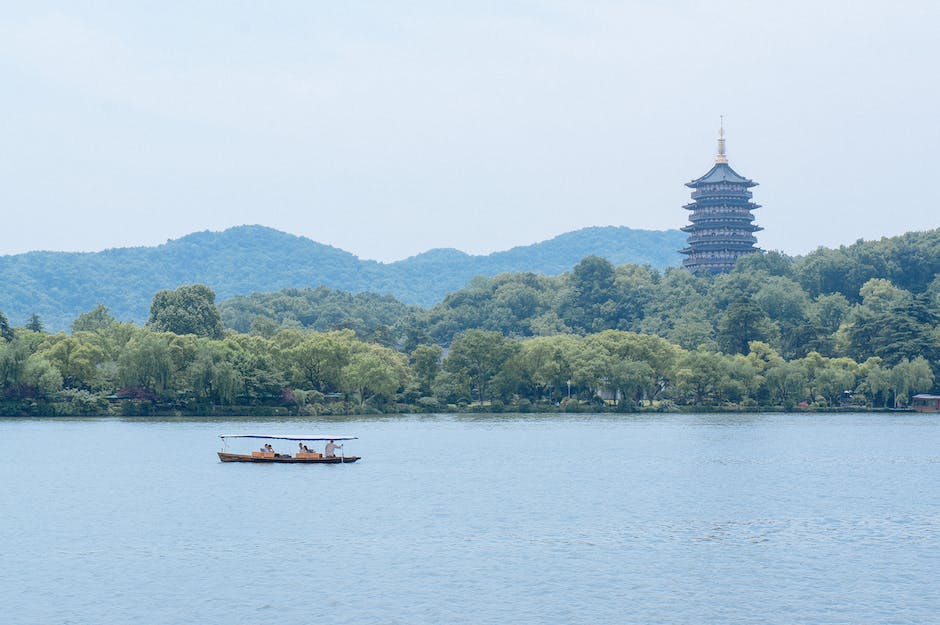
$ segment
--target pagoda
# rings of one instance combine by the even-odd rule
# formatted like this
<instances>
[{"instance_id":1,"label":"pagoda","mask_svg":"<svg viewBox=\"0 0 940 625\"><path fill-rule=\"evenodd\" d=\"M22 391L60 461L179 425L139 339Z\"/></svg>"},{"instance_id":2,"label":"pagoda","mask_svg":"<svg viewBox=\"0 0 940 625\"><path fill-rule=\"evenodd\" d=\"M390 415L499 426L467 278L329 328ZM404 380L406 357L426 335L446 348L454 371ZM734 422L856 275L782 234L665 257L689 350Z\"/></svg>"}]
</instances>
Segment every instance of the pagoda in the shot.
<instances>
[{"instance_id":1,"label":"pagoda","mask_svg":"<svg viewBox=\"0 0 940 625\"><path fill-rule=\"evenodd\" d=\"M685 184L694 190L691 195L693 202L682 207L690 211L690 224L680 229L688 233L688 246L679 252L688 256L683 261L683 266L695 273L722 273L730 271L740 256L758 251L754 233L763 229L753 223L754 217L751 211L760 208L758 204L751 202L752 194L749 189L759 184L738 174L729 166L725 151L725 142L722 123L718 140L718 153L713 167L703 176Z\"/></svg>"}]
</instances>

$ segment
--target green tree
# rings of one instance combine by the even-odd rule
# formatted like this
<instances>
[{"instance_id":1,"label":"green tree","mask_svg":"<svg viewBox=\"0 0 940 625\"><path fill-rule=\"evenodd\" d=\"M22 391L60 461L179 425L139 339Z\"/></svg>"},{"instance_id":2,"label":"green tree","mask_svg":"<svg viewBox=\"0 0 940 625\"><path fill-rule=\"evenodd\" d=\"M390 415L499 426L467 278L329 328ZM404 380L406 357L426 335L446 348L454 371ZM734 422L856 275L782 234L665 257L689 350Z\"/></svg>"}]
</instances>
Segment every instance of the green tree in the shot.
<instances>
[{"instance_id":1,"label":"green tree","mask_svg":"<svg viewBox=\"0 0 940 625\"><path fill-rule=\"evenodd\" d=\"M243 380L230 360L231 354L227 344L219 341L202 340L197 344L193 360L187 368L188 378L197 400L205 400L215 404L224 405L234 403L238 392L243 388Z\"/></svg>"},{"instance_id":2,"label":"green tree","mask_svg":"<svg viewBox=\"0 0 940 625\"><path fill-rule=\"evenodd\" d=\"M297 386L326 393L341 389L343 368L348 364L354 335L350 330L326 333L313 333L306 336L301 343L287 350L286 355L290 364L290 369Z\"/></svg>"},{"instance_id":3,"label":"green tree","mask_svg":"<svg viewBox=\"0 0 940 625\"><path fill-rule=\"evenodd\" d=\"M478 401L482 405L488 396L488 386L495 376L500 372L503 365L518 350L518 345L497 332L469 330L459 336L454 342L444 363L445 370L463 379L468 387L476 390Z\"/></svg>"},{"instance_id":4,"label":"green tree","mask_svg":"<svg viewBox=\"0 0 940 625\"><path fill-rule=\"evenodd\" d=\"M738 300L730 304L718 323L717 341L720 348L726 353L735 353L744 354L748 353L748 346L751 341L767 341L772 338L774 333L766 313L751 300Z\"/></svg>"},{"instance_id":5,"label":"green tree","mask_svg":"<svg viewBox=\"0 0 940 625\"><path fill-rule=\"evenodd\" d=\"M125 346L118 360L120 383L127 388L133 387L150 389L157 392L162 392L168 389L175 373L173 360L171 356L168 343L163 336L141 329Z\"/></svg>"},{"instance_id":6,"label":"green tree","mask_svg":"<svg viewBox=\"0 0 940 625\"><path fill-rule=\"evenodd\" d=\"M346 391L353 391L358 398L360 407L373 400L388 401L392 399L396 391L406 383L409 371L406 358L401 354L393 350L379 345L362 343L353 350L348 363L343 369L343 380Z\"/></svg>"},{"instance_id":7,"label":"green tree","mask_svg":"<svg viewBox=\"0 0 940 625\"><path fill-rule=\"evenodd\" d=\"M14 332L10 325L6 316L0 310L0 340L7 341L12 341L14 338Z\"/></svg>"},{"instance_id":8,"label":"green tree","mask_svg":"<svg viewBox=\"0 0 940 625\"><path fill-rule=\"evenodd\" d=\"M40 317L37 313L32 313L29 319L24 327L28 330L35 332L40 333L44 331L44 327Z\"/></svg>"},{"instance_id":9,"label":"green tree","mask_svg":"<svg viewBox=\"0 0 940 625\"><path fill-rule=\"evenodd\" d=\"M91 310L78 316L71 325L71 332L74 334L78 332L96 332L104 329L116 323L115 319L110 313L106 306L100 304Z\"/></svg>"},{"instance_id":10,"label":"green tree","mask_svg":"<svg viewBox=\"0 0 940 625\"><path fill-rule=\"evenodd\" d=\"M565 319L571 326L586 331L598 331L616 326L616 319L612 318L618 310L617 301L617 291L615 287L616 274L614 266L608 260L595 256L588 256L576 265L571 272L570 281L571 292L570 301Z\"/></svg>"},{"instance_id":11,"label":"green tree","mask_svg":"<svg viewBox=\"0 0 940 625\"><path fill-rule=\"evenodd\" d=\"M722 392L729 384L730 378L727 360L721 355L700 349L695 351L687 352L680 358L676 374L676 390L683 402L698 405L714 404L721 402Z\"/></svg>"},{"instance_id":12,"label":"green tree","mask_svg":"<svg viewBox=\"0 0 940 625\"><path fill-rule=\"evenodd\" d=\"M571 335L559 335L555 336L539 337L524 341L520 346L519 354L515 360L523 379L523 385L529 387L529 397L537 400L547 396L561 398L563 391L567 392L574 373L573 361L580 348L581 338Z\"/></svg>"},{"instance_id":13,"label":"green tree","mask_svg":"<svg viewBox=\"0 0 940 625\"><path fill-rule=\"evenodd\" d=\"M443 349L437 345L420 344L411 353L411 362L420 385L421 391L426 395L430 393L435 379L440 371Z\"/></svg>"},{"instance_id":14,"label":"green tree","mask_svg":"<svg viewBox=\"0 0 940 625\"><path fill-rule=\"evenodd\" d=\"M608 381L610 388L619 391L621 405L632 407L637 405L654 385L655 381L655 375L651 366L646 362L630 360L618 360L611 365Z\"/></svg>"},{"instance_id":15,"label":"green tree","mask_svg":"<svg viewBox=\"0 0 940 625\"><path fill-rule=\"evenodd\" d=\"M784 362L780 361L767 368L763 374L769 391L771 400L777 405L781 405L788 410L792 409L796 403L805 398L807 390L808 373L805 366L798 362Z\"/></svg>"},{"instance_id":16,"label":"green tree","mask_svg":"<svg viewBox=\"0 0 940 625\"><path fill-rule=\"evenodd\" d=\"M882 367L882 359L877 357L872 357L860 366L860 373L862 380L859 389L866 397L873 406L881 399L881 405L888 408L889 404L890 392L892 388L891 369Z\"/></svg>"},{"instance_id":17,"label":"green tree","mask_svg":"<svg viewBox=\"0 0 940 625\"><path fill-rule=\"evenodd\" d=\"M105 361L106 357L102 348L92 340L88 340L84 332L69 337L61 333L49 337L41 346L39 353L57 368L62 373L63 383L67 388L93 388L98 386L98 376L99 366Z\"/></svg>"},{"instance_id":18,"label":"green tree","mask_svg":"<svg viewBox=\"0 0 940 625\"><path fill-rule=\"evenodd\" d=\"M37 390L41 396L48 396L60 390L63 382L61 374L55 366L47 360L37 354L33 354L27 358L22 375L22 383Z\"/></svg>"},{"instance_id":19,"label":"green tree","mask_svg":"<svg viewBox=\"0 0 940 625\"><path fill-rule=\"evenodd\" d=\"M922 392L931 388L934 381L934 375L929 363L922 357L918 357L913 360L904 359L891 369L891 381L896 405L906 405L910 403L911 395L915 392Z\"/></svg>"},{"instance_id":20,"label":"green tree","mask_svg":"<svg viewBox=\"0 0 940 625\"><path fill-rule=\"evenodd\" d=\"M215 304L215 293L207 286L198 284L179 287L175 290L162 290L154 296L147 325L154 330L160 332L172 332L176 334L190 334L217 339L222 337L223 329L219 310Z\"/></svg>"}]
</instances>

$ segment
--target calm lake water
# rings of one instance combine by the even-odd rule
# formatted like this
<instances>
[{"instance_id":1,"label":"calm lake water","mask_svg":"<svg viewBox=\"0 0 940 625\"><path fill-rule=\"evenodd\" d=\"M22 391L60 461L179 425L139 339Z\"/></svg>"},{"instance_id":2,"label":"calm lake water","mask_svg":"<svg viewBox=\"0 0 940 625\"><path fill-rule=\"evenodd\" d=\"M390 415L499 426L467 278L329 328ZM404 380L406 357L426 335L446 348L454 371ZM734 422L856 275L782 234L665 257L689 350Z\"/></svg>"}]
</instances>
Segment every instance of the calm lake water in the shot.
<instances>
[{"instance_id":1,"label":"calm lake water","mask_svg":"<svg viewBox=\"0 0 940 625\"><path fill-rule=\"evenodd\" d=\"M785 415L739 415L407 417L331 422L303 420L0 420L0 547L4 554L0 585L3 624L25 624L358 623L446 624L609 623L927 623L940 619L940 417L903 414ZM260 430L264 433L317 432L359 435L345 450L364 457L356 464L339 466L220 464L218 434Z\"/></svg>"}]
</instances>

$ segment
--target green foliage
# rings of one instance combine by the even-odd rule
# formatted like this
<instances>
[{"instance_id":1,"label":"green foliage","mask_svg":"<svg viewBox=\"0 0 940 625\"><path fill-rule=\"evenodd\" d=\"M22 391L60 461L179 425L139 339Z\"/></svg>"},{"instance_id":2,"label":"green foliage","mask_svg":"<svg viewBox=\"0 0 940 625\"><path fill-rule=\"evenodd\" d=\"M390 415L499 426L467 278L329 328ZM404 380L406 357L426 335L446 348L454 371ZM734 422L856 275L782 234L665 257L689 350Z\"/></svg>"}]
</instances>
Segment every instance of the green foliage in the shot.
<instances>
[{"instance_id":1,"label":"green foliage","mask_svg":"<svg viewBox=\"0 0 940 625\"><path fill-rule=\"evenodd\" d=\"M110 313L107 307L99 303L95 308L78 316L70 327L73 334L79 332L98 332L116 323L115 319Z\"/></svg>"},{"instance_id":2,"label":"green foliage","mask_svg":"<svg viewBox=\"0 0 940 625\"><path fill-rule=\"evenodd\" d=\"M753 300L747 299L733 302L729 305L719 320L717 339L719 348L726 353L746 353L751 341L767 341L772 334L768 316Z\"/></svg>"},{"instance_id":3,"label":"green foliage","mask_svg":"<svg viewBox=\"0 0 940 625\"><path fill-rule=\"evenodd\" d=\"M432 306L476 276L495 276L502 273L523 271L551 275L561 274L592 253L617 264L633 262L661 268L678 264L685 235L678 231L645 231L619 227L589 228L561 235L548 241L483 256L471 256L455 250L434 250L390 264L362 260L343 250L261 226L241 226L221 232L194 233L159 246L116 249L93 253L36 252L0 257L0 290L4 295L4 309L11 319L24 319L32 312L39 313L53 332L66 329L75 317L99 304L105 304L117 319L142 323L148 316L147 304L157 290L171 290L187 284L206 284L223 300L253 293L320 285L355 293L371 292L391 295L410 305ZM248 331L251 318L233 321L241 332ZM328 325L315 329L328 330L336 326Z\"/></svg>"},{"instance_id":4,"label":"green foliage","mask_svg":"<svg viewBox=\"0 0 940 625\"><path fill-rule=\"evenodd\" d=\"M10 325L6 316L0 310L0 340L7 341L13 340L14 336L14 332Z\"/></svg>"},{"instance_id":5,"label":"green foliage","mask_svg":"<svg viewBox=\"0 0 940 625\"><path fill-rule=\"evenodd\" d=\"M242 333L246 332L271 337L281 328L292 327L309 329L323 332L332 330L351 329L360 337L390 345L402 341L403 320L420 312L419 308L401 303L393 297L366 293L354 294L321 286L316 288L288 289L272 293L256 293L251 295L235 297L219 304L225 326Z\"/></svg>"},{"instance_id":6,"label":"green foliage","mask_svg":"<svg viewBox=\"0 0 940 625\"><path fill-rule=\"evenodd\" d=\"M39 315L35 313L32 313L24 327L28 330L39 333L44 331L44 326Z\"/></svg>"},{"instance_id":7,"label":"green foliage","mask_svg":"<svg viewBox=\"0 0 940 625\"><path fill-rule=\"evenodd\" d=\"M147 325L159 332L171 332L177 334L189 334L213 338L221 338L223 330L219 309L215 305L215 293L207 286L198 284L180 287L173 291L164 290L157 293L153 298Z\"/></svg>"},{"instance_id":8,"label":"green foliage","mask_svg":"<svg viewBox=\"0 0 940 625\"><path fill-rule=\"evenodd\" d=\"M439 345L419 345L411 352L410 359L416 376L420 386L420 390L426 395L430 394L435 380L440 370L443 350Z\"/></svg>"},{"instance_id":9,"label":"green foliage","mask_svg":"<svg viewBox=\"0 0 940 625\"><path fill-rule=\"evenodd\" d=\"M14 329L0 322L0 414L71 411L152 414L156 411L286 410L308 414L342 414L352 411L441 410L468 407L478 410L552 410L786 407L905 406L913 393L934 391L940 368L940 277L908 277L893 263L912 258L912 267L930 267L932 232L793 259L777 254L747 256L729 275L696 276L676 267L662 272L638 265L615 266L601 256L588 257L558 277L516 272L476 278L428 311L385 296L343 293L323 287L241 297L223 304L224 316L235 328L223 332L212 289L197 284L153 296L151 320L145 328L117 321L102 304L76 317L70 334L41 332L41 322ZM822 292L819 285L831 283L841 288L858 283L857 292ZM833 266L844 275L836 285ZM900 275L898 281L871 272Z\"/></svg>"},{"instance_id":10,"label":"green foliage","mask_svg":"<svg viewBox=\"0 0 940 625\"><path fill-rule=\"evenodd\" d=\"M859 301L861 287L872 278L882 278L905 290L916 294L924 292L940 271L940 229L923 232L915 232L871 242L859 241L850 246L844 246L837 249L821 248L795 261L795 272L804 289L813 296L831 293L840 293L852 301Z\"/></svg>"},{"instance_id":11,"label":"green foliage","mask_svg":"<svg viewBox=\"0 0 940 625\"><path fill-rule=\"evenodd\" d=\"M468 330L455 340L445 362L445 370L463 383L468 392L474 391L481 405L490 397L491 383L500 372L505 364L518 348L518 344L496 332L476 330Z\"/></svg>"}]
</instances>

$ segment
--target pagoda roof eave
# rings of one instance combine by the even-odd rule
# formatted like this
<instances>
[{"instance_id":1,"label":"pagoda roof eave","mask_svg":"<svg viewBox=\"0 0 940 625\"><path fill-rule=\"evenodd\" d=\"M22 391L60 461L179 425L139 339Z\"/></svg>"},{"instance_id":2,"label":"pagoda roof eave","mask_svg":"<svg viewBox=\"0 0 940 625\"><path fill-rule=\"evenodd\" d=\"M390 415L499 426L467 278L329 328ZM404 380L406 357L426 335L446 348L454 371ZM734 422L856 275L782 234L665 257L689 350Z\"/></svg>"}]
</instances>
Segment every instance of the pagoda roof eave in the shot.
<instances>
[{"instance_id":1,"label":"pagoda roof eave","mask_svg":"<svg viewBox=\"0 0 940 625\"><path fill-rule=\"evenodd\" d=\"M741 184L747 187L757 186L758 184L751 180L739 175L726 163L716 163L708 172L699 178L686 183L686 187L695 188L699 185L724 182L728 182L736 184Z\"/></svg>"}]
</instances>

